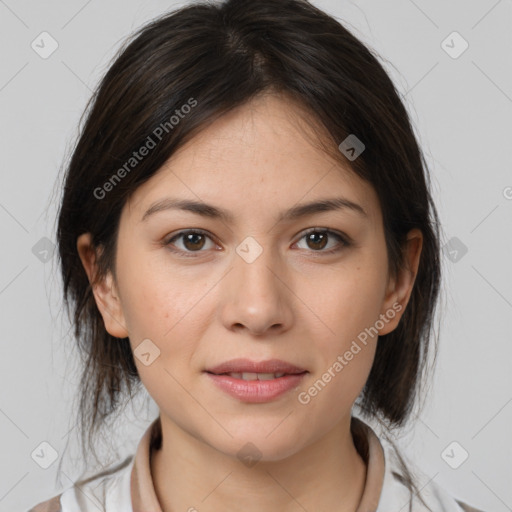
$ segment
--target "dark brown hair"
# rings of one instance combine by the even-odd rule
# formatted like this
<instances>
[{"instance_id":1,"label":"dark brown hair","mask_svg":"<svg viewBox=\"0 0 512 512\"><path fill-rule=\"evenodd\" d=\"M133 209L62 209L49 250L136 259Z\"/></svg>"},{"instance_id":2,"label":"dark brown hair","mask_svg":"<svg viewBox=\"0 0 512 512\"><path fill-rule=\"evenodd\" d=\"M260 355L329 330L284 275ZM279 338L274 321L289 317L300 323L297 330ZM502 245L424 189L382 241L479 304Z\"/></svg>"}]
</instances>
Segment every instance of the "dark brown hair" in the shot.
<instances>
[{"instance_id":1,"label":"dark brown hair","mask_svg":"<svg viewBox=\"0 0 512 512\"><path fill-rule=\"evenodd\" d=\"M391 428L403 425L413 408L428 360L440 282L439 237L437 215L429 189L427 168L402 99L375 54L351 34L341 23L304 0L229 0L216 3L196 3L157 18L136 32L119 51L88 104L81 123L80 134L66 170L63 195L58 220L58 242L66 307L73 319L74 331L83 360L79 425L88 436L89 448L94 453L94 433L140 383L128 339L113 338L105 329L76 248L77 236L90 232L94 246L102 250L99 260L100 276L115 269L116 238L121 210L133 191L153 176L178 148L219 117L265 92L284 94L301 106L325 129L324 149L374 187L379 199L383 217L390 272L394 274L405 264L401 250L407 233L415 227L423 232L423 247L417 276L410 300L397 328L379 339L374 364L358 403L363 414L379 419ZM351 162L337 147L351 133L366 145L362 154ZM150 136L156 144L143 159L127 167L133 153L146 144ZM179 123L170 119L179 115ZM84 454L87 446L82 436Z\"/></svg>"}]
</instances>

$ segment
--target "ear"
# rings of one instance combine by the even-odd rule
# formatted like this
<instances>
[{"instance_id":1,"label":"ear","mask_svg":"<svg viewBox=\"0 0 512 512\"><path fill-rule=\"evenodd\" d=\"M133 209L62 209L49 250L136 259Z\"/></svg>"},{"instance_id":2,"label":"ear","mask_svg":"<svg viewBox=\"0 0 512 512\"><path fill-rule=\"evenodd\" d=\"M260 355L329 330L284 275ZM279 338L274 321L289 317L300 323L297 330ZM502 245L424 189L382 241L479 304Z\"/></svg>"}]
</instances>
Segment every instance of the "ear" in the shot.
<instances>
[{"instance_id":1,"label":"ear","mask_svg":"<svg viewBox=\"0 0 512 512\"><path fill-rule=\"evenodd\" d=\"M128 337L128 332L125 326L126 324L119 297L111 271L104 277L97 278L98 274L98 270L96 262L98 254L92 244L90 233L86 233L79 236L77 240L77 249L83 266L85 270L92 288L96 304L102 316L106 331L113 336L119 338L124 338Z\"/></svg>"},{"instance_id":2,"label":"ear","mask_svg":"<svg viewBox=\"0 0 512 512\"><path fill-rule=\"evenodd\" d=\"M398 275L389 279L386 294L381 313L386 319L384 327L379 330L379 336L387 334L396 328L405 310L412 292L418 269L423 242L423 234L419 229L415 228L408 233L404 250L405 268L400 269Z\"/></svg>"}]
</instances>

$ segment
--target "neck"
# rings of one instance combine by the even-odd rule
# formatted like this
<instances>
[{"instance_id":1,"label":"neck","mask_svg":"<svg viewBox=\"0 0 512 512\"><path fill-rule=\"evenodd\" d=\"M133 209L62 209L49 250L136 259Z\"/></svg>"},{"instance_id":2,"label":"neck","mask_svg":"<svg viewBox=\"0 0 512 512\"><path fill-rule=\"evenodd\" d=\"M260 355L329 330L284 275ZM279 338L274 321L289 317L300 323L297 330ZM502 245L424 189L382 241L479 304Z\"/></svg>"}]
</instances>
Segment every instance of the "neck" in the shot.
<instances>
[{"instance_id":1,"label":"neck","mask_svg":"<svg viewBox=\"0 0 512 512\"><path fill-rule=\"evenodd\" d=\"M172 512L176 510L210 512L233 509L233 503L243 503L244 511L290 512L300 510L354 512L357 508L364 488L366 477L366 464L356 448L350 427L350 416L340 423L323 437L291 456L278 461L259 461L254 465L246 466L237 458L222 453L184 431L161 415L162 429L162 446L154 452L151 459L151 469L155 491L163 512Z\"/></svg>"}]
</instances>

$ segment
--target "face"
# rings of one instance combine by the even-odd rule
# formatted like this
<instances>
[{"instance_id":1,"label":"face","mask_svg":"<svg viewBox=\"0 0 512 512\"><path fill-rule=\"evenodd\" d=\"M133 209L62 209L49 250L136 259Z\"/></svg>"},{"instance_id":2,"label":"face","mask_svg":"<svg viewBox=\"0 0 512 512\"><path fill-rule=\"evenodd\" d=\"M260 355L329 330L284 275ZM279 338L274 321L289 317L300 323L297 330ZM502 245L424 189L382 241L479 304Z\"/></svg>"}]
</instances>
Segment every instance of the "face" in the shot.
<instances>
[{"instance_id":1,"label":"face","mask_svg":"<svg viewBox=\"0 0 512 512\"><path fill-rule=\"evenodd\" d=\"M316 441L350 416L351 408L364 385L372 365L378 335L395 329L413 287L410 278L390 278L380 206L374 188L314 146L306 131L299 128L298 108L283 97L261 97L216 121L179 150L150 180L138 188L123 209L119 226L115 283L110 275L94 292L108 332L119 337L129 336L141 380L160 409L162 420L223 453L234 455L249 440L261 450L263 459L276 460L289 456ZM301 209L302 205L329 200L338 203L338 207ZM203 203L203 208L181 208L175 201ZM218 366L236 359L246 359L224 367Z\"/></svg>"}]
</instances>

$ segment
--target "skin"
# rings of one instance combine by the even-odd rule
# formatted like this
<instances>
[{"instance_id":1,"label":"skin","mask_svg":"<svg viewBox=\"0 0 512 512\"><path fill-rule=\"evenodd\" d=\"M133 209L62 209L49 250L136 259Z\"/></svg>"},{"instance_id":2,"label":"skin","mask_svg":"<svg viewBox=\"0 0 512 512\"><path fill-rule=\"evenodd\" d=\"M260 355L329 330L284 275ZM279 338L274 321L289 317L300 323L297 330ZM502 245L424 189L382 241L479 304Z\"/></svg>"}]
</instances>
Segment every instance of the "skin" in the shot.
<instances>
[{"instance_id":1,"label":"skin","mask_svg":"<svg viewBox=\"0 0 512 512\"><path fill-rule=\"evenodd\" d=\"M399 303L403 308L378 331L381 336L395 329L411 295L423 241L420 230L411 230L404 250L409 268L393 278L389 273L380 205L374 189L341 164L331 159L316 146L299 107L284 97L265 94L214 122L181 148L149 181L139 187L122 210L118 239L115 280L111 272L94 284L94 295L108 333L121 338L129 336L133 350L147 337L160 349L160 355L148 367L135 357L141 380L160 409L164 447L153 456L152 471L155 489L164 512L194 508L203 511L233 510L237 503L245 511L355 511L365 485L366 465L355 449L350 430L351 409L366 381L374 359L377 337L370 338L368 343L308 404L299 403L298 394L308 389L349 347L358 334ZM275 357L309 370L299 387L265 404L244 403L217 389L203 370L238 356L260 361ZM180 210L164 210L141 220L145 211L156 201L168 196L201 201L229 210L235 218L231 223ZM290 221L276 222L277 214L298 204L331 197L344 197L364 207L366 217L348 209L317 213ZM88 233L77 239L78 250L91 283L95 274L95 257ZM325 246L304 236L307 228L324 228L347 235L354 242L346 247L331 234ZM249 264L235 250L247 236L254 237L264 252ZM256 465L247 468L236 455L247 442L254 443L262 457ZM185 237L175 239L172 246L164 244L178 232L195 227L209 234L189 244ZM171 247L178 251L192 253L192 258L171 252Z\"/></svg>"}]
</instances>

